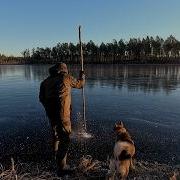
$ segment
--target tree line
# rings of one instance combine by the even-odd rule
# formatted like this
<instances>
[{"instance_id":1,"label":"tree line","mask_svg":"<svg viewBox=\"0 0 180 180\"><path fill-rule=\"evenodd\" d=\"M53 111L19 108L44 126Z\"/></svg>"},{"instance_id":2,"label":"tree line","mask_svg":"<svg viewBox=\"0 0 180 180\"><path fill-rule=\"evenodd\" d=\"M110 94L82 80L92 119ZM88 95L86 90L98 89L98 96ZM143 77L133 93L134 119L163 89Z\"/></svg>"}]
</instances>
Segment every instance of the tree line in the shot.
<instances>
[{"instance_id":1,"label":"tree line","mask_svg":"<svg viewBox=\"0 0 180 180\"><path fill-rule=\"evenodd\" d=\"M84 61L87 63L102 63L100 64L107 63L180 63L180 41L175 38L175 37L171 35L168 38L164 39L158 36L154 37L138 38L130 38L128 42L121 39L118 41L114 39L109 43L103 43L103 42L99 45L95 44L91 39L88 43L83 43L83 47ZM55 63L61 61L71 64L79 63L80 49L79 43L75 44L71 43L57 43L57 45L53 47L39 48L41 47L33 48L32 50L26 49L22 52L22 58L12 57L7 57L3 55L0 55L0 62L6 61L9 62L13 61L13 58L20 63Z\"/></svg>"}]
</instances>

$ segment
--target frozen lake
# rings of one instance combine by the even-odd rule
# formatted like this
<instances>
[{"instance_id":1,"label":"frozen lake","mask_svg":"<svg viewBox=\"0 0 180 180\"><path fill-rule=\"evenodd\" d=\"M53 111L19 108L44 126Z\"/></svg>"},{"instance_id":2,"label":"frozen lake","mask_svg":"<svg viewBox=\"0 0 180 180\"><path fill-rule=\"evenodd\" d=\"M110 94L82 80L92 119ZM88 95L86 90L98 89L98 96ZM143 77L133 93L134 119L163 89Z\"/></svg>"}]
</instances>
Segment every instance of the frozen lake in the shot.
<instances>
[{"instance_id":1,"label":"frozen lake","mask_svg":"<svg viewBox=\"0 0 180 180\"><path fill-rule=\"evenodd\" d=\"M70 156L77 156L84 153L89 154L93 154L97 159L105 160L111 152L114 141L112 130L115 122L122 120L129 130L135 142L137 149L137 158L152 161L174 164L180 164L180 66L176 65L87 65L85 69L87 79L85 88L88 131L95 135L92 139L85 142L81 142L73 140L70 152ZM43 158L45 153L47 158L51 151L50 144L51 138L48 121L43 108L39 102L38 97L40 82L48 76L48 69L51 65L0 65L0 160L4 160L7 157L13 156L20 159L34 159L31 157L36 157ZM77 113L82 111L82 107L81 90L74 89L72 92L73 122L75 127L77 123ZM78 76L79 68L77 65L70 65L70 71L74 76Z\"/></svg>"}]
</instances>

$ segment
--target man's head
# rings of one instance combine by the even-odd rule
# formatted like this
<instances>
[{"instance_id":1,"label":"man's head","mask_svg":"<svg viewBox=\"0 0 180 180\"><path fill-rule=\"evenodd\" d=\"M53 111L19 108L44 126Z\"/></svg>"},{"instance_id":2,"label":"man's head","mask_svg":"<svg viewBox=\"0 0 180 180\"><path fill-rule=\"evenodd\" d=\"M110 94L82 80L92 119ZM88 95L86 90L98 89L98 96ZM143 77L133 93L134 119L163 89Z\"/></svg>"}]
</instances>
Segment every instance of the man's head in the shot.
<instances>
[{"instance_id":1,"label":"man's head","mask_svg":"<svg viewBox=\"0 0 180 180\"><path fill-rule=\"evenodd\" d=\"M68 73L67 65L65 63L59 62L61 63L57 63L55 66L57 67L57 73L65 72Z\"/></svg>"},{"instance_id":2,"label":"man's head","mask_svg":"<svg viewBox=\"0 0 180 180\"><path fill-rule=\"evenodd\" d=\"M52 77L53 76L62 72L68 73L67 65L65 63L59 62L61 63L58 63L55 65L49 68L49 73Z\"/></svg>"}]
</instances>

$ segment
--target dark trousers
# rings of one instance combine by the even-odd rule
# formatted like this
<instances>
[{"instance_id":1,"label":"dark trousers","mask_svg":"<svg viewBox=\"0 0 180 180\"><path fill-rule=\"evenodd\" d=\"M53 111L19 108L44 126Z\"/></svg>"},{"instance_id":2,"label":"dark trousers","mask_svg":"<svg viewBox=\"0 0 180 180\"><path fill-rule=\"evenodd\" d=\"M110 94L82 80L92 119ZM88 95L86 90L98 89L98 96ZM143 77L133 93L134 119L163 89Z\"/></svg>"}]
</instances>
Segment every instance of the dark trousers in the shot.
<instances>
[{"instance_id":1,"label":"dark trousers","mask_svg":"<svg viewBox=\"0 0 180 180\"><path fill-rule=\"evenodd\" d=\"M68 149L69 149L70 141L70 135L63 126L62 123L62 119L61 121L59 110L60 112L60 107L58 103L55 101L51 101L45 105L45 107L46 113L50 121L53 132L53 142L55 157L59 170L64 169L66 165L66 161Z\"/></svg>"},{"instance_id":2,"label":"dark trousers","mask_svg":"<svg viewBox=\"0 0 180 180\"><path fill-rule=\"evenodd\" d=\"M54 147L55 157L59 170L64 169L66 165L66 163L67 155L70 143L70 136L69 138L70 134L63 128L65 127L60 126L56 126L53 128L54 134Z\"/></svg>"}]
</instances>

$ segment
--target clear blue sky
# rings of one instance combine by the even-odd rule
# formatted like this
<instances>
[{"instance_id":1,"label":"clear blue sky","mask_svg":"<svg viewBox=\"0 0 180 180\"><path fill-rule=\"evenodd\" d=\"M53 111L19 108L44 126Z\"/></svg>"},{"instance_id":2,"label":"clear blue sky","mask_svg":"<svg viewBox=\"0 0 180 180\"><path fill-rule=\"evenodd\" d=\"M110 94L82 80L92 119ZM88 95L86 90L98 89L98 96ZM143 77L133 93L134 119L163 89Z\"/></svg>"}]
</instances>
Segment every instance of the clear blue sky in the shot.
<instances>
[{"instance_id":1,"label":"clear blue sky","mask_svg":"<svg viewBox=\"0 0 180 180\"><path fill-rule=\"evenodd\" d=\"M80 23L83 28L83 41L87 41L92 40L96 43L109 42L113 39L119 40L121 38L127 40L131 37L143 37L147 35L166 37L171 34L175 36L180 40L180 0L0 0L0 53L3 53L7 55L20 55L21 51L27 48L54 46L58 42L71 42L76 43L78 40L78 35L77 28Z\"/></svg>"}]
</instances>

